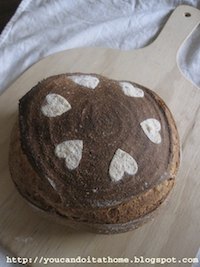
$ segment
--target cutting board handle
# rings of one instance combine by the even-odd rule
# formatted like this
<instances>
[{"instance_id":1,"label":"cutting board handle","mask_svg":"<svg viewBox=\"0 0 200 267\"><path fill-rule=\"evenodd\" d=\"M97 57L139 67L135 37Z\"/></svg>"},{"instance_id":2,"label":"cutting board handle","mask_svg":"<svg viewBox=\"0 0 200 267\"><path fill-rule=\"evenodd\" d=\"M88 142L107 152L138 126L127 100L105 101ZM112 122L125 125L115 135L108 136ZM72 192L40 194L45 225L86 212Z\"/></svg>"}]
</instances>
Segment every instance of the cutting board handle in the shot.
<instances>
[{"instance_id":1,"label":"cutting board handle","mask_svg":"<svg viewBox=\"0 0 200 267\"><path fill-rule=\"evenodd\" d=\"M123 52L127 54L125 60L120 62L123 66L123 69L131 68L131 64L127 68L128 57L130 57L132 62L137 62L137 71L133 71L131 78L132 80L149 88L154 89L161 87L165 90L169 90L169 81L174 82L174 76L179 77L179 79L185 79L177 63L177 53L179 49L184 42L191 34L193 32L200 22L200 10L190 6L184 5L180 5L174 10L158 36L151 44L146 47L137 50L125 52ZM120 74L124 77L126 73L117 73L118 77ZM166 78L167 77L168 81L166 84Z\"/></svg>"},{"instance_id":2,"label":"cutting board handle","mask_svg":"<svg viewBox=\"0 0 200 267\"><path fill-rule=\"evenodd\" d=\"M174 11L169 18L163 29L160 33L156 40L149 46L156 53L156 57L158 58L163 62L167 54L167 62L174 61L176 58L177 53L180 47L184 42L191 34L200 22L200 10L190 6L186 5L179 5Z\"/></svg>"}]
</instances>

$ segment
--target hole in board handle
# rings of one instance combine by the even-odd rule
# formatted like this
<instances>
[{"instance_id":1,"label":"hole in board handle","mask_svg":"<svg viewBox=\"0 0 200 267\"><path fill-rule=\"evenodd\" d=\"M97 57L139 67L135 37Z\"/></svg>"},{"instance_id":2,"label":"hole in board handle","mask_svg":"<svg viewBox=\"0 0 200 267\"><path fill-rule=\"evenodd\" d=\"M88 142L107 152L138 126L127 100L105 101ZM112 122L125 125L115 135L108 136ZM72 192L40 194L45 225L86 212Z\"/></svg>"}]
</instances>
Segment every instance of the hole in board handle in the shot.
<instances>
[{"instance_id":1,"label":"hole in board handle","mask_svg":"<svg viewBox=\"0 0 200 267\"><path fill-rule=\"evenodd\" d=\"M187 12L185 12L184 15L186 17L191 17L191 13Z\"/></svg>"}]
</instances>

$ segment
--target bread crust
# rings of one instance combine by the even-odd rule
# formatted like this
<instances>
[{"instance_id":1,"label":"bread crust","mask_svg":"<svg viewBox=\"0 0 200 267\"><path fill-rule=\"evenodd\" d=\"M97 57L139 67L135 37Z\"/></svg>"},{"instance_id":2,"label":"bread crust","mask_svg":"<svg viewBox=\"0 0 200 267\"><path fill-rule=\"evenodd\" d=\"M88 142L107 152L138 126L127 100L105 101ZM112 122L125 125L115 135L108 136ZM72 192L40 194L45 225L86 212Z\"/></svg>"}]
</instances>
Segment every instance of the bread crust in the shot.
<instances>
[{"instance_id":1,"label":"bread crust","mask_svg":"<svg viewBox=\"0 0 200 267\"><path fill-rule=\"evenodd\" d=\"M65 167L64 162L57 159L50 161L50 165L46 165L46 155L51 155L52 151L47 145L40 149L45 138L49 141L50 146L55 142L60 142L60 136L65 132L64 122L72 125L76 117L68 118L60 118L60 121L42 117L39 108L43 103L45 95L52 91L66 97L66 91L62 86L69 87L68 93L73 95L76 87L68 78L69 73L48 78L39 84L23 97L20 101L19 120L14 127L11 136L9 159L9 166L12 178L18 190L22 196L36 207L47 212L53 216L65 221L90 230L102 233L114 233L127 231L136 228L151 218L154 212L166 198L173 187L178 169L180 158L180 150L179 139L175 123L169 110L163 101L153 92L141 86L134 84L143 90L147 99L143 104L140 100L140 109L142 114L136 112L138 120L142 120L147 117L149 113L160 120L163 128L162 136L163 140L162 147L154 151L155 147L143 136L135 151L137 151L143 168L150 169L145 166L152 163L157 164L156 168L152 167L152 172L143 172L144 176L128 177L119 183L114 184L107 178L108 174L103 173L101 168L106 169L108 163L99 166L97 178L102 173L102 179L98 179L89 174L85 189L81 191L79 186L83 173L77 172L73 175L77 180L71 184L71 177ZM117 122L124 128L123 133L119 132L120 137L117 141L117 145L108 146L109 153L105 157L107 161L118 145L127 150L133 143L126 143L125 139L129 140L128 128L130 125L120 121L127 119L130 113L124 114L124 106L120 118L113 127L117 127ZM105 88L111 87L115 90L114 95L122 101L131 109L132 102L137 100L124 98L116 81L109 80L103 76L95 75L103 83L98 89L102 93L98 97L103 97ZM102 146L112 143L114 136L105 137L105 144L102 140ZM147 145L147 141L149 151L142 160L140 155ZM76 103L77 99L76 95L74 100L69 98L72 108L76 104L81 107L81 103ZM93 194L91 188L102 189L103 193ZM100 120L98 127L102 126L98 111L94 110L97 120ZM155 160L148 160L149 155L157 158L160 154L161 159ZM87 162L83 160L81 167L88 169ZM81 93L82 99L84 95L77 87L77 92ZM55 120L58 125L59 130L54 126ZM92 94L86 89L88 97ZM82 131L82 138L87 135ZM70 131L68 137L72 134L76 132ZM76 118L79 123L82 117ZM99 104L98 98L94 104ZM91 144L86 142L91 149ZM69 174L70 180L66 180ZM76 185L76 192L73 190ZM88 125L86 120L84 125ZM101 135L97 137L101 140ZM102 188L99 183L103 184ZM93 95L92 99L96 99ZM113 101L113 94L111 100Z\"/></svg>"},{"instance_id":2,"label":"bread crust","mask_svg":"<svg viewBox=\"0 0 200 267\"><path fill-rule=\"evenodd\" d=\"M40 83L31 90L20 100L19 109L19 123L22 149L27 156L29 161L42 180L49 179L55 183L65 205L72 208L100 207L116 205L128 200L139 193L150 189L164 180L174 176L176 171L173 165L178 153L178 138L175 124L170 112L162 100L153 92L141 86L133 84L143 90L144 94L143 98L129 97L123 93L118 81L111 80L99 75L92 75L100 80L99 85L93 90L76 84L70 80L70 74L63 74L48 78ZM134 175L126 175L118 182L112 182L109 175L109 166L115 153L119 148L131 155L138 162L138 172ZM84 148L82 158L78 167L74 170L66 169L65 160L58 158L55 154L55 146L64 141L74 139L82 140ZM68 100L72 108L63 115L49 118L41 112L41 108L44 104L45 98L49 93L58 94ZM140 123L149 118L157 119L161 124L162 144L155 144L150 141L141 128Z\"/></svg>"},{"instance_id":3,"label":"bread crust","mask_svg":"<svg viewBox=\"0 0 200 267\"><path fill-rule=\"evenodd\" d=\"M40 178L30 164L26 156L21 149L19 127L17 121L12 130L9 157L9 167L12 179L22 197L25 199L35 207L41 211L45 211L49 213L50 217L60 222L75 228L84 229L100 233L119 233L134 229L142 225L154 217L155 211L167 197L174 185L175 179L173 178L169 178L153 188L147 191L143 192L132 198L128 201L121 204L110 207L98 208L75 209L64 207L61 198L49 183L38 183Z\"/></svg>"}]
</instances>

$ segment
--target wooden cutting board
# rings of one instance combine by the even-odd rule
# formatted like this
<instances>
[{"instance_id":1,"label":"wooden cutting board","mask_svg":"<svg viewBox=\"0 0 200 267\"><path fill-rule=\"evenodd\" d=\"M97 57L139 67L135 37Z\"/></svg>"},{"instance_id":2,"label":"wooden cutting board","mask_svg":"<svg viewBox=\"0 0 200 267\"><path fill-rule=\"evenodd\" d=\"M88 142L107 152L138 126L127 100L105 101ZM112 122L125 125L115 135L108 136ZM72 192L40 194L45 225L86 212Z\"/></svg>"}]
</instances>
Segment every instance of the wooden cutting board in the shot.
<instances>
[{"instance_id":1,"label":"wooden cutting board","mask_svg":"<svg viewBox=\"0 0 200 267\"><path fill-rule=\"evenodd\" d=\"M178 49L195 28L200 21L200 11L188 6L179 6L173 13L158 37L150 46L134 51L125 51L103 48L82 48L69 50L58 53L41 60L30 68L17 80L11 86L0 98L0 214L0 240L8 249L17 255L28 257L65 257L88 256L101 257L105 256L133 258L134 255L148 257L194 257L200 245L200 139L200 90L184 78L176 62ZM160 213L153 221L134 231L116 235L100 235L72 230L50 222L31 209L18 194L10 178L7 159L8 155L9 135L17 115L18 99L42 79L48 76L67 72L98 73L114 79L134 81L155 91L164 99L174 115L181 139L182 149L182 162L175 188ZM38 263L33 263L33 267L42 266ZM48 266L64 266L60 265L49 265ZM192 264L184 264L185 267Z\"/></svg>"}]
</instances>

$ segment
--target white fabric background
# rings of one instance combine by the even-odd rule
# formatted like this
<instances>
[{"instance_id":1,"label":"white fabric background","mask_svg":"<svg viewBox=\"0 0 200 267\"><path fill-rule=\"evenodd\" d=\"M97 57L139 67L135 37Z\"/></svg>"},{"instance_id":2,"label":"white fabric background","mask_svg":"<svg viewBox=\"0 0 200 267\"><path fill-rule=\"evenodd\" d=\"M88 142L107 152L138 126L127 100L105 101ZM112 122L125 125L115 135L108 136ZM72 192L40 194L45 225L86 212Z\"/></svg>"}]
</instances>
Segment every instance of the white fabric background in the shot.
<instances>
[{"instance_id":1,"label":"white fabric background","mask_svg":"<svg viewBox=\"0 0 200 267\"><path fill-rule=\"evenodd\" d=\"M188 4L200 8L200 0L187 0L183 1L179 0L108 0L23 0L15 14L0 36L0 93L4 90L25 70L40 59L55 52L71 48L86 46L100 46L124 49L132 49L142 47L148 44L155 38L174 8L180 4ZM179 54L179 62L183 71L196 85L200 86L200 26L182 48Z\"/></svg>"}]
</instances>

